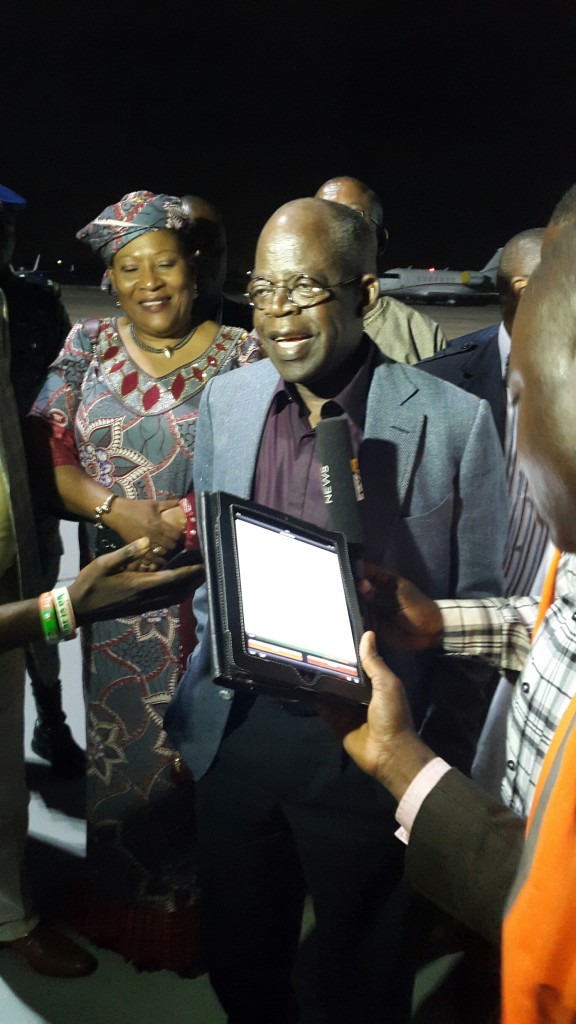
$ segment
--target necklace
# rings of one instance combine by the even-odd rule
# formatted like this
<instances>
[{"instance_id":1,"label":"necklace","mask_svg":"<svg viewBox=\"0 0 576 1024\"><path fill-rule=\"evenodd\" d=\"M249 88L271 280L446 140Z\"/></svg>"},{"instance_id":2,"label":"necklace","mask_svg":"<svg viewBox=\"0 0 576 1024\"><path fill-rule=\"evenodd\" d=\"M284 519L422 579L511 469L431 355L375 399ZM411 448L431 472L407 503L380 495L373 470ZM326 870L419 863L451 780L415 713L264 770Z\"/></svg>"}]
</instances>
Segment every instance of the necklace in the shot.
<instances>
[{"instance_id":1,"label":"necklace","mask_svg":"<svg viewBox=\"0 0 576 1024\"><path fill-rule=\"evenodd\" d=\"M129 331L131 338L140 349L153 354L158 354L162 351L166 359L171 359L173 352L178 350L185 346L195 333L199 325L195 325L182 339L172 345L164 345L162 349L156 348L145 343L137 337L134 326L131 322L129 326Z\"/></svg>"}]
</instances>

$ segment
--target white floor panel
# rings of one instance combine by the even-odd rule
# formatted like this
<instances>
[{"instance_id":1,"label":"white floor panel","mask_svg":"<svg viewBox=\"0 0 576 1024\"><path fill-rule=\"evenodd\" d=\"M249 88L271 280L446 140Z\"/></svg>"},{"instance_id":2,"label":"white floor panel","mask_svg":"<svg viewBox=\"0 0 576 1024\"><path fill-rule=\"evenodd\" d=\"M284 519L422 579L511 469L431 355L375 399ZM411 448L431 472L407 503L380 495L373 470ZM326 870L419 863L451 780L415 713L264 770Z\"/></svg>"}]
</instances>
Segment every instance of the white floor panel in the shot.
<instances>
[{"instance_id":1,"label":"white floor panel","mask_svg":"<svg viewBox=\"0 0 576 1024\"><path fill-rule=\"evenodd\" d=\"M64 812L48 807L39 793L32 793L30 802L29 815L29 836L36 839L70 853L80 858L85 857L86 847L86 821L74 818Z\"/></svg>"}]
</instances>

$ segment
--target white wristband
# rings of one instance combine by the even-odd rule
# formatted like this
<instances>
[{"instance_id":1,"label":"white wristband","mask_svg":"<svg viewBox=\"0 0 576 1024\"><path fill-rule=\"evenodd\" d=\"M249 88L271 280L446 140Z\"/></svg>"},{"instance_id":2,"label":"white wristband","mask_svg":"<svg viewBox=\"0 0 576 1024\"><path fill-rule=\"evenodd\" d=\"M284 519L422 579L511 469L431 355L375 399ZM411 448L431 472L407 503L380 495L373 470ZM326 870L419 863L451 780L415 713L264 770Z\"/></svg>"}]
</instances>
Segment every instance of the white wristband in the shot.
<instances>
[{"instance_id":1,"label":"white wristband","mask_svg":"<svg viewBox=\"0 0 576 1024\"><path fill-rule=\"evenodd\" d=\"M73 639L76 635L76 625L74 613L68 590L66 587L53 589L52 594L54 603L54 607L62 640L68 640Z\"/></svg>"}]
</instances>

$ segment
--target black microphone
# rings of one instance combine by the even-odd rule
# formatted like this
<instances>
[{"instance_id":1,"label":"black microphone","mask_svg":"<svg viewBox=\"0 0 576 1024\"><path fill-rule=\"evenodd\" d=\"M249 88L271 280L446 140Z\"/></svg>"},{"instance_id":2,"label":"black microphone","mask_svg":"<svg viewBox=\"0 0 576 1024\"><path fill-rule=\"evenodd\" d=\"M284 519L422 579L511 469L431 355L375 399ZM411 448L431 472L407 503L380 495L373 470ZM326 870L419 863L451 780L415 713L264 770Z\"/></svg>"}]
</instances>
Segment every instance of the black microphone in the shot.
<instances>
[{"instance_id":1,"label":"black microphone","mask_svg":"<svg viewBox=\"0 0 576 1024\"><path fill-rule=\"evenodd\" d=\"M342 414L319 420L316 429L316 451L320 466L323 494L328 513L330 528L345 535L351 548L351 556L356 559L361 557L364 539L358 504L364 497L357 459L353 454L347 419Z\"/></svg>"}]
</instances>

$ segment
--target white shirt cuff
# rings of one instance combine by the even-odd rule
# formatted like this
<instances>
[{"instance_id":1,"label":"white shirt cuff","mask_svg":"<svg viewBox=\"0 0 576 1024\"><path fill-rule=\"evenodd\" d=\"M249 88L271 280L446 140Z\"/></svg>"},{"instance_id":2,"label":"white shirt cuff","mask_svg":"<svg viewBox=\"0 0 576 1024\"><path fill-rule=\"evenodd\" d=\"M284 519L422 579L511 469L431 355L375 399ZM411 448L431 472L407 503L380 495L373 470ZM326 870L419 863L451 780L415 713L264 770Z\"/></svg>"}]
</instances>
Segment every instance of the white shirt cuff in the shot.
<instances>
[{"instance_id":1,"label":"white shirt cuff","mask_svg":"<svg viewBox=\"0 0 576 1024\"><path fill-rule=\"evenodd\" d=\"M414 821L425 799L451 766L441 758L437 757L424 766L406 790L397 808L395 817L400 826L395 834L399 840L407 844Z\"/></svg>"}]
</instances>

